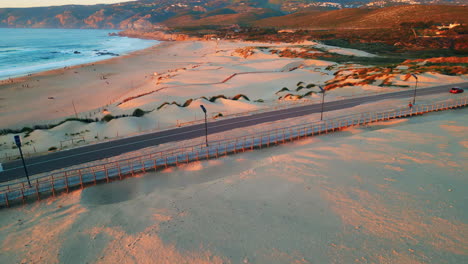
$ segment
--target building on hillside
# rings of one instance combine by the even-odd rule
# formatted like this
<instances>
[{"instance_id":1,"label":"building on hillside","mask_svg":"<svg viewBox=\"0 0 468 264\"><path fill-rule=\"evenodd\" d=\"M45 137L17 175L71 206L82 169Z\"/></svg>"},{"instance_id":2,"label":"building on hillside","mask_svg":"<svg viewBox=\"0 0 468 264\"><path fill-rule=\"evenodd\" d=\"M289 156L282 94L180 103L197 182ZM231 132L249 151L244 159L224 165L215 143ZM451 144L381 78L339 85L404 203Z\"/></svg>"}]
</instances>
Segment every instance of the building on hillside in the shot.
<instances>
[{"instance_id":1,"label":"building on hillside","mask_svg":"<svg viewBox=\"0 0 468 264\"><path fill-rule=\"evenodd\" d=\"M460 23L450 23L449 25L445 25L437 26L437 29L442 30L446 30L454 28L461 25Z\"/></svg>"}]
</instances>

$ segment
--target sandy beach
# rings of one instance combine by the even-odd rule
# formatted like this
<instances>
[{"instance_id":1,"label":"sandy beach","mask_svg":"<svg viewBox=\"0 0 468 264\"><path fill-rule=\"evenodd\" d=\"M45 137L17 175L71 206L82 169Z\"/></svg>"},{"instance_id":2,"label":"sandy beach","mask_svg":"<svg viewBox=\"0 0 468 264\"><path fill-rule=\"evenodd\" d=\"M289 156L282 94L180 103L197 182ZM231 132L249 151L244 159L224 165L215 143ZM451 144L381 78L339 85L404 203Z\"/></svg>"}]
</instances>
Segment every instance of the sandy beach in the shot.
<instances>
[{"instance_id":1,"label":"sandy beach","mask_svg":"<svg viewBox=\"0 0 468 264\"><path fill-rule=\"evenodd\" d=\"M156 61L153 56L163 57L161 53L176 44L167 42L127 55L93 63L53 70L13 79L0 81L1 100L0 107L1 128L9 128L41 123L45 121L53 122L68 117L74 116L73 102L78 113L100 109L115 101L129 91L150 82L154 70L165 70L177 67L184 64L166 57Z\"/></svg>"},{"instance_id":2,"label":"sandy beach","mask_svg":"<svg viewBox=\"0 0 468 264\"><path fill-rule=\"evenodd\" d=\"M210 118L299 103L320 103L319 85L331 88L327 93L327 100L336 100L347 97L412 89L415 80L408 79L408 67L404 65L390 73L383 68L367 68L367 75L356 77L357 71L366 67L361 65L344 65L329 61L288 57L281 54L295 52L309 52L305 47L320 49L322 53L341 54L365 57L375 57L376 55L357 50L328 46L316 42L296 43L265 43L226 41L190 41L167 42L127 55L99 62L45 72L11 80L4 80L0 86L0 129L19 129L36 125L56 124L67 118L76 118L100 120L107 114L114 116L131 115L138 107L147 113L142 117L125 117L105 122L84 123L76 121L67 122L54 128L21 133L27 155L46 152L51 148L71 147L77 142L87 143L176 126L182 123L203 119L198 105L203 104L208 108ZM464 82L468 79L466 75L450 76L434 72L427 72L419 75L419 88L443 84ZM11 134L0 136L0 158L17 155ZM373 80L364 79L371 75Z\"/></svg>"},{"instance_id":3,"label":"sandy beach","mask_svg":"<svg viewBox=\"0 0 468 264\"><path fill-rule=\"evenodd\" d=\"M404 118L346 130L275 147L144 174L120 181L95 186L23 206L0 211L0 262L95 263L428 263L462 263L467 253L467 216L463 188L466 184L466 109L428 114L422 117ZM45 152L52 147L72 147L66 141L80 136L88 143L174 126L178 123L201 119L200 104L207 106L210 118L278 106L321 102L318 85L329 87L326 100L338 100L346 97L413 89L414 81L408 78L408 66L402 65L392 70L360 65L343 65L329 61L282 57L277 52L306 52L302 45L318 45L323 51L369 57L375 54L312 43L293 44L214 41L181 41L164 43L129 55L91 64L41 73L1 84L0 115L2 128L13 128L58 122L68 117L87 118L100 120L105 115L131 115L137 107L147 112L143 117L128 116L105 122L86 123L71 121L52 128L22 133L25 153ZM369 111L407 106L407 99L390 99L324 114L326 118L348 114L352 111ZM450 76L430 71L418 74L420 88L467 81L467 75ZM279 121L209 136L211 141L285 126ZM16 154L10 134L0 136L0 157ZM420 104L454 97L448 93L418 98ZM318 120L318 114L288 120L290 125ZM171 147L202 142L202 137L189 142L170 143ZM137 152L151 151L169 146L158 146Z\"/></svg>"},{"instance_id":4,"label":"sandy beach","mask_svg":"<svg viewBox=\"0 0 468 264\"><path fill-rule=\"evenodd\" d=\"M5 263L275 263L397 263L463 263L467 256L468 217L466 200L467 108L428 114L421 117L407 118L347 129L341 132L309 138L292 143L202 162L197 162L106 184L102 184L15 208L0 210L0 262Z\"/></svg>"}]
</instances>

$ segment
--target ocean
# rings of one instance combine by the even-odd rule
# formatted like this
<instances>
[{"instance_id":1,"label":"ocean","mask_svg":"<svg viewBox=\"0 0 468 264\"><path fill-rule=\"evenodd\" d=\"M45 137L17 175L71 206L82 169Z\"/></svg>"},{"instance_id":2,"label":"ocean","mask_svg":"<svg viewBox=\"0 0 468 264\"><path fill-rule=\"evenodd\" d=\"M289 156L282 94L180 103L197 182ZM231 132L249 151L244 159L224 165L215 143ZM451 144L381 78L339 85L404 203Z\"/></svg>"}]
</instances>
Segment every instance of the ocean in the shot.
<instances>
[{"instance_id":1,"label":"ocean","mask_svg":"<svg viewBox=\"0 0 468 264\"><path fill-rule=\"evenodd\" d=\"M158 41L112 36L107 34L119 32L115 30L68 29L20 29L0 28L0 80L27 75L33 73L103 60L119 55L127 54L134 51L147 48L158 43Z\"/></svg>"}]
</instances>

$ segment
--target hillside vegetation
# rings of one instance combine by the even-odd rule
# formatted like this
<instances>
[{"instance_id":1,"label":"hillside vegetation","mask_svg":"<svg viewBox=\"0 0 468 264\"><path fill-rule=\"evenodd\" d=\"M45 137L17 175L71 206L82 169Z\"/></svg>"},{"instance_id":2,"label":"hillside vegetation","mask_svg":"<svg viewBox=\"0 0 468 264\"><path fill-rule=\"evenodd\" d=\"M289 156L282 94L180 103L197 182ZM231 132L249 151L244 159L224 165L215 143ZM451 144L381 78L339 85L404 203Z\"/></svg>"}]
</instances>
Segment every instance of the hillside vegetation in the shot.
<instances>
[{"instance_id":1,"label":"hillside vegetation","mask_svg":"<svg viewBox=\"0 0 468 264\"><path fill-rule=\"evenodd\" d=\"M218 9L210 12L197 14L191 13L184 15L173 17L161 23L169 27L177 27L182 28L206 26L227 26L235 24L242 25L250 25L263 18L284 15L280 12L269 8L260 8L248 6L229 6L226 8Z\"/></svg>"},{"instance_id":2,"label":"hillside vegetation","mask_svg":"<svg viewBox=\"0 0 468 264\"><path fill-rule=\"evenodd\" d=\"M223 26L236 24L246 26L285 28L316 28L320 29L343 28L378 28L399 26L402 22L429 21L444 23L456 22L463 23L468 23L468 6L432 5L404 5L382 8L347 8L335 10L329 10L334 7L325 7L315 6L318 2L306 0L299 1L295 0L180 0L176 2L172 0L142 0L108 5L92 5L88 6L76 5L30 8L0 8L0 27L62 28L93 28L116 29L146 29L159 27L163 24L169 27Z\"/></svg>"},{"instance_id":3,"label":"hillside vegetation","mask_svg":"<svg viewBox=\"0 0 468 264\"><path fill-rule=\"evenodd\" d=\"M468 23L468 6L429 5L406 5L402 6L396 6L376 9L366 8L354 8L326 11L305 11L291 14L279 17L268 18L257 21L254 25L261 27L296 28L328 29L339 28L385 28L398 27L401 23L406 22L432 21L439 23L451 23L456 22L465 24Z\"/></svg>"}]
</instances>

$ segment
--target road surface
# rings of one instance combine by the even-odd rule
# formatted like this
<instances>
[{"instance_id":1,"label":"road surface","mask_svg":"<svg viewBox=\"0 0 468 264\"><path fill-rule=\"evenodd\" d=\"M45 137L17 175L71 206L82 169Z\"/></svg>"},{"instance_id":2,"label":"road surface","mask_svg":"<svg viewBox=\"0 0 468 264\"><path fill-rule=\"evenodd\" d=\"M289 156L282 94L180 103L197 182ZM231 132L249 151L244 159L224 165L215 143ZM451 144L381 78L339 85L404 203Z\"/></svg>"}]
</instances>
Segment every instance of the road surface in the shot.
<instances>
[{"instance_id":1,"label":"road surface","mask_svg":"<svg viewBox=\"0 0 468 264\"><path fill-rule=\"evenodd\" d=\"M160 144L200 137L205 135L205 130L204 123L190 126L183 127L126 138L81 147L57 152L42 156L33 157L26 159L27 167L30 175L47 172L58 169L119 155L125 153ZM314 113L320 113L322 104L318 104L308 105L268 112L234 118L208 123L208 129L209 133L217 133L233 129L255 125L290 118L302 116ZM329 102L324 103L324 112L343 109L366 103L393 98L408 98L408 101L412 101L414 90L412 89L405 91L361 97ZM0 173L0 182L4 182L15 179L25 177L25 173L20 160L17 160L3 164L4 171ZM454 84L429 88L417 89L417 96L441 93L448 93L449 88ZM461 88L468 88L468 83L458 84Z\"/></svg>"}]
</instances>

